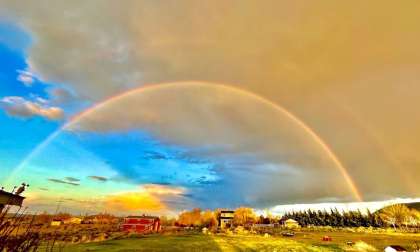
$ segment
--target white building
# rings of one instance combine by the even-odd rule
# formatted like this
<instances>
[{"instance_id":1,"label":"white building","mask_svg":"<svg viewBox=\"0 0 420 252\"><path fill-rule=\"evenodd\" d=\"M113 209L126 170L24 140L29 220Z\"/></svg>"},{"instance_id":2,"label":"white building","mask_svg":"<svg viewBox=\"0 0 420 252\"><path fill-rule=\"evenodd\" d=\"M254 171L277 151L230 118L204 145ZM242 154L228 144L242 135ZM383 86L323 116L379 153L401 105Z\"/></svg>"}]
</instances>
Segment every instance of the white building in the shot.
<instances>
[{"instance_id":1,"label":"white building","mask_svg":"<svg viewBox=\"0 0 420 252\"><path fill-rule=\"evenodd\" d=\"M387 246L384 250L384 252L406 252L408 251L404 248L398 245L389 245L391 246Z\"/></svg>"}]
</instances>

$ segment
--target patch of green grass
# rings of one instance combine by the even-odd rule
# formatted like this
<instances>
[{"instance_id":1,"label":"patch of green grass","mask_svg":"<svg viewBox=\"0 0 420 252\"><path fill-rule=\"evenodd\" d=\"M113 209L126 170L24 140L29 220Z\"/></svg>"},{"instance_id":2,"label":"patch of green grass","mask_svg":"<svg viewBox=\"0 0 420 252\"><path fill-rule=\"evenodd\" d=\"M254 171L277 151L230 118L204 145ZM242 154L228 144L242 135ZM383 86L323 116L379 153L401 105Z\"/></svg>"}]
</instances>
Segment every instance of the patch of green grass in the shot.
<instances>
[{"instance_id":1,"label":"patch of green grass","mask_svg":"<svg viewBox=\"0 0 420 252\"><path fill-rule=\"evenodd\" d=\"M63 250L65 251L77 252L82 251L156 251L198 251L196 252L205 251L221 251L212 239L206 239L207 236L190 234L192 235L156 235L142 236L118 240L113 240L94 243L88 243L68 246Z\"/></svg>"},{"instance_id":2,"label":"patch of green grass","mask_svg":"<svg viewBox=\"0 0 420 252\"><path fill-rule=\"evenodd\" d=\"M82 244L67 246L64 251L78 252L85 251L108 251L112 252L117 251L124 252L133 251L195 251L199 252L204 251L264 251L312 251L316 252L320 251L338 251L332 248L315 246L288 240L280 237L271 237L267 238L260 236L220 235L211 235L192 234L188 235L154 235L141 237L107 241L103 242Z\"/></svg>"},{"instance_id":3,"label":"patch of green grass","mask_svg":"<svg viewBox=\"0 0 420 252\"><path fill-rule=\"evenodd\" d=\"M354 233L341 231L323 232L316 232L305 231L301 232L296 232L295 237L290 238L296 241L319 246L329 245L329 247L337 246L342 247L349 241L355 242L362 241L374 247L379 251L383 251L386 246L393 244L400 245L406 248L410 248L417 242L420 246L420 234L386 234L364 233ZM323 242L322 239L323 236L330 236L333 240L330 242Z\"/></svg>"},{"instance_id":4,"label":"patch of green grass","mask_svg":"<svg viewBox=\"0 0 420 252\"><path fill-rule=\"evenodd\" d=\"M410 249L413 243L417 240L420 244L420 235L403 235L369 234L357 233L335 232L308 232L304 233L300 232L294 237L281 237L277 236L265 237L261 235L229 235L219 234L215 235L191 234L179 234L167 235L161 234L138 236L117 240L111 240L100 242L71 245L65 247L64 251L74 252L91 251L102 251L106 252L125 251L169 251L173 252L184 251L195 251L199 252L203 251L226 251L230 252L243 251L265 251L276 252L287 251L293 252L306 251L320 252L327 251L343 252L347 241L363 241L382 251L385 246L391 244L398 244ZM333 240L330 242L324 242L320 239L325 235L331 236Z\"/></svg>"}]
</instances>

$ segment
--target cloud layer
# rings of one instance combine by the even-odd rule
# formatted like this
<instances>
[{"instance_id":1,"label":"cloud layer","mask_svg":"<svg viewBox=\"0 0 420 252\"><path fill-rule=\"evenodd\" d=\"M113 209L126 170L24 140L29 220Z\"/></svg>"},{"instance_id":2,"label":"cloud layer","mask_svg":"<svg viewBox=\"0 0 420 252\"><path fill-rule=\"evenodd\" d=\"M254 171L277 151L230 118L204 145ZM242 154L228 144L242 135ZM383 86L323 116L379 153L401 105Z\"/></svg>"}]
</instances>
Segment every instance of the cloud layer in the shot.
<instances>
[{"instance_id":1,"label":"cloud layer","mask_svg":"<svg viewBox=\"0 0 420 252\"><path fill-rule=\"evenodd\" d=\"M71 180L66 180L65 178L65 180L53 178L48 178L47 180L51 182L65 184L76 186L79 186L80 184L75 182Z\"/></svg>"},{"instance_id":2,"label":"cloud layer","mask_svg":"<svg viewBox=\"0 0 420 252\"><path fill-rule=\"evenodd\" d=\"M169 180L173 183L181 183L189 188L199 202L205 195L212 194L204 203L213 206L248 204L255 205L268 205L283 201L305 201L323 198L325 194L346 200L353 197L341 174L324 149L311 136L307 131L276 107L248 93L219 85L195 82L181 83L153 87L129 94L88 113L66 129L73 133L103 133L128 132L136 130L148 132L164 146L176 146L184 150L177 155L168 155L149 151L141 159L163 161L158 168L163 170L171 158L185 161L186 165L194 164L198 161L209 164L211 173L220 179L209 180L207 173L192 182ZM129 166L127 162L123 166L116 164L115 168L124 175ZM148 176L152 172L143 169L134 176ZM112 147L119 149L118 144L118 140ZM278 193L287 189L288 193ZM228 194L223 193L224 190L232 192ZM127 152L128 156L136 155ZM134 110L127 110L128 106Z\"/></svg>"},{"instance_id":3,"label":"cloud layer","mask_svg":"<svg viewBox=\"0 0 420 252\"><path fill-rule=\"evenodd\" d=\"M29 101L24 98L15 96L9 96L1 99L0 102L0 106L5 110L7 114L18 117L27 118L35 116L40 116L52 120L59 120L63 118L64 114L62 109L58 107L53 106L49 106L38 101Z\"/></svg>"},{"instance_id":4,"label":"cloud layer","mask_svg":"<svg viewBox=\"0 0 420 252\"><path fill-rule=\"evenodd\" d=\"M36 39L27 54L29 67L40 79L55 83L61 83L85 99L98 101L129 88L145 84L194 79L227 83L256 93L288 108L309 125L328 143L343 162L367 199L374 200L396 196L418 196L419 188L416 182L420 177L420 157L417 151L420 147L420 87L419 82L420 50L420 28L417 24L420 1L406 1L397 4L383 1L322 2L300 1L210 1L206 2L186 1L126 1L122 4L102 1L38 1L24 4L1 0L0 16L18 23ZM218 114L207 113L207 108L198 105L198 112L191 117L195 105L181 105L186 112L173 106L173 115L213 130L207 135L204 131L178 128L171 130L172 116L165 122L157 114L137 107L140 112L134 116L146 121L146 129L154 131L148 126L159 123L158 134L170 142L199 145L192 136L198 139L235 141L246 154L247 138L239 138L235 128L231 127L226 119L238 114L240 119L245 111L256 120L263 120L256 130L263 139L270 139L272 121L262 118L248 105ZM264 154L268 161L279 160L279 153L287 152L289 163L309 162L314 158L297 155L292 161L288 148L283 148L276 155ZM28 109L21 105L17 112L10 107L11 113L28 115ZM128 115L119 112L109 114L118 119ZM224 133L215 129L220 126L231 130ZM307 180L300 180L293 183L312 184ZM251 174L243 172L242 178L248 178ZM256 125L251 122L248 126L250 131ZM121 121L118 129L127 127ZM278 146L269 140L268 146ZM278 194L274 189L267 194ZM246 157L249 165L253 158ZM228 145L222 149L232 151ZM308 197L317 198L320 194L313 195ZM303 191L312 191L310 186Z\"/></svg>"}]
</instances>

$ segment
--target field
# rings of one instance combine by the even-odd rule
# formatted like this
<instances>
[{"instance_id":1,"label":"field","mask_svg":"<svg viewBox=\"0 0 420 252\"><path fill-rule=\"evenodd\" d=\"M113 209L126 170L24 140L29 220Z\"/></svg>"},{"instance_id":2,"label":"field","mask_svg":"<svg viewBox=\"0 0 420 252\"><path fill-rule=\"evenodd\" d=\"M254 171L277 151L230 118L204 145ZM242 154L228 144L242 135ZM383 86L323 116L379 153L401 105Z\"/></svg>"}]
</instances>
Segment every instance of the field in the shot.
<instances>
[{"instance_id":1,"label":"field","mask_svg":"<svg viewBox=\"0 0 420 252\"><path fill-rule=\"evenodd\" d=\"M79 251L198 251L299 251L375 251L373 250L367 250L367 247L358 247L358 243L352 247L346 245L346 242L351 241L357 242L362 241L370 245L378 251L382 251L386 245L395 244L403 245L410 250L407 251L413 251L412 246L416 241L420 243L420 235L406 235L366 234L359 233L333 232L326 233L318 232L307 232L305 233L299 233L294 237L289 238L276 236L265 237L261 235L227 235L223 234L213 235L206 235L195 233L186 234L154 235L141 236L116 240L111 240L100 242L71 245L65 247L64 251L78 252ZM328 235L334 239L330 242L324 242L320 240L324 235Z\"/></svg>"}]
</instances>

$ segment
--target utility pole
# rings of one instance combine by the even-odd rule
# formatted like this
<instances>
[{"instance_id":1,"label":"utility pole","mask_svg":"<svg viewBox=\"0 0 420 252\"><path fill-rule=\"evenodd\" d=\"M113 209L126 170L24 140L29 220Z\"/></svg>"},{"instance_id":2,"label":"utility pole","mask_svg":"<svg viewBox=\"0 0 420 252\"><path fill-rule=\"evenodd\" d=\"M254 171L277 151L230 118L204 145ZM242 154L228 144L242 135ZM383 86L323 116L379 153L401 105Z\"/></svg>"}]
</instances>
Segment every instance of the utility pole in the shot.
<instances>
[{"instance_id":1,"label":"utility pole","mask_svg":"<svg viewBox=\"0 0 420 252\"><path fill-rule=\"evenodd\" d=\"M59 211L60 206L63 201L62 197L61 196L57 202L57 206L55 212L54 216L55 214L55 217L58 213L58 209Z\"/></svg>"}]
</instances>

